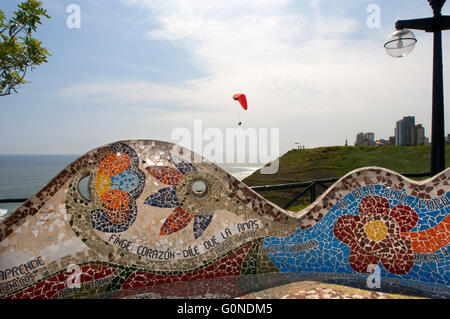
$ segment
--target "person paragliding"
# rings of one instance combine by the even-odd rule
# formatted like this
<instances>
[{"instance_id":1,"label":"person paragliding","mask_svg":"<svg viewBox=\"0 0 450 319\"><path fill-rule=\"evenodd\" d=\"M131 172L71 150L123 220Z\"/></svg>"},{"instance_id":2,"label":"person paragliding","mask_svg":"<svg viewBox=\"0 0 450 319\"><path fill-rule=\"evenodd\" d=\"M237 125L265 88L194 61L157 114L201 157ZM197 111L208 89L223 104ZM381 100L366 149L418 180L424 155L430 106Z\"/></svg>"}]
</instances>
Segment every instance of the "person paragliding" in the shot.
<instances>
[{"instance_id":1,"label":"person paragliding","mask_svg":"<svg viewBox=\"0 0 450 319\"><path fill-rule=\"evenodd\" d=\"M242 109L247 110L248 107L246 98L245 94L237 93L233 95L233 99L239 102L242 108ZM240 126L242 123L240 119L240 112L239 114L239 118L238 125Z\"/></svg>"}]
</instances>

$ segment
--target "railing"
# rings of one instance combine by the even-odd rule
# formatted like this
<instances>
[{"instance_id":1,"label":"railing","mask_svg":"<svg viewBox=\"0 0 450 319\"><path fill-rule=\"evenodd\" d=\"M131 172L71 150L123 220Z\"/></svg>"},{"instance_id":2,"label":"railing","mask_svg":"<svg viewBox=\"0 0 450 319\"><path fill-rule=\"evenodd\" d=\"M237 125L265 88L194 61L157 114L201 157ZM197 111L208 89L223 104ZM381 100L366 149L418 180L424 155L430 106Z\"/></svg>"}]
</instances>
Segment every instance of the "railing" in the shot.
<instances>
[{"instance_id":1,"label":"railing","mask_svg":"<svg viewBox=\"0 0 450 319\"><path fill-rule=\"evenodd\" d=\"M305 188L301 192L297 193L289 202L282 206L283 209L287 209L292 206L295 202L309 192L310 194L310 203L313 203L316 199L317 194L316 190L316 186L319 186L326 190L331 186L325 184L337 182L341 177L336 177L338 178L333 178L314 180L306 182L300 182L281 184L268 185L252 186L250 188L255 191L263 191L280 190L296 188ZM406 177L429 177L432 175L428 172L423 173L402 173L400 174Z\"/></svg>"},{"instance_id":2,"label":"railing","mask_svg":"<svg viewBox=\"0 0 450 319\"><path fill-rule=\"evenodd\" d=\"M19 203L24 202L28 199L0 199L0 204L3 203Z\"/></svg>"},{"instance_id":3,"label":"railing","mask_svg":"<svg viewBox=\"0 0 450 319\"><path fill-rule=\"evenodd\" d=\"M300 182L280 184L268 185L251 186L250 188L255 191L263 191L280 190L296 188L305 188L304 190L298 193L287 203L283 206L284 210L290 207L300 198L309 192L310 194L310 202L315 202L317 194L316 190L316 186L319 186L326 190L330 187L326 183L333 183L339 180L342 177L336 177L338 178L333 178L314 180L306 182ZM428 172L424 173L402 173L400 174L406 177L428 177L432 175ZM24 202L28 199L0 199L0 204L5 203L19 203Z\"/></svg>"}]
</instances>

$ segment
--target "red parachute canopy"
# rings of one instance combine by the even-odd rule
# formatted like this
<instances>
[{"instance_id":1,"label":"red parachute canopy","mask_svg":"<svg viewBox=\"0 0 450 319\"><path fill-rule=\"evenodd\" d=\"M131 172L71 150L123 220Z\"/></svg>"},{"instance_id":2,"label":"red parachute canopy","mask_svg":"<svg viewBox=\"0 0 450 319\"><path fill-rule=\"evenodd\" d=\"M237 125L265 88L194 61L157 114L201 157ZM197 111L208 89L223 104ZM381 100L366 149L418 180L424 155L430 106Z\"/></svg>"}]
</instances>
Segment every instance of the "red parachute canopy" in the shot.
<instances>
[{"instance_id":1,"label":"red parachute canopy","mask_svg":"<svg viewBox=\"0 0 450 319\"><path fill-rule=\"evenodd\" d=\"M234 94L233 97L234 100L239 101L239 102L244 109L247 110L247 103L246 96L244 94L236 93L238 94Z\"/></svg>"}]
</instances>

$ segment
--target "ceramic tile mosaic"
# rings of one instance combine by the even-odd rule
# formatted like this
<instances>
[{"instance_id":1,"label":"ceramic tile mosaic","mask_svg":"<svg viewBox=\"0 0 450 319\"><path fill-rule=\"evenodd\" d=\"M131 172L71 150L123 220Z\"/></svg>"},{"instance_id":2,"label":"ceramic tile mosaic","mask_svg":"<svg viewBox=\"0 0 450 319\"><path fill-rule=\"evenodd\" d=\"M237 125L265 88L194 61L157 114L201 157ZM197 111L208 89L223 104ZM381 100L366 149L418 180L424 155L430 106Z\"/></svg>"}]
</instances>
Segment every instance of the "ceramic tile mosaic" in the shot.
<instances>
[{"instance_id":1,"label":"ceramic tile mosaic","mask_svg":"<svg viewBox=\"0 0 450 319\"><path fill-rule=\"evenodd\" d=\"M259 291L239 297L237 299L425 299L422 297L417 297L384 293L375 291L367 290L332 284L328 284L319 282L301 281Z\"/></svg>"},{"instance_id":2,"label":"ceramic tile mosaic","mask_svg":"<svg viewBox=\"0 0 450 319\"><path fill-rule=\"evenodd\" d=\"M176 298L231 298L296 281L318 281L367 289L368 285L376 283L375 291L449 298L450 243L450 204L449 169L426 181L415 182L386 169L371 167L355 170L339 180L312 205L298 213L286 211L266 200L218 167L185 149L170 143L150 140L134 140L117 142L92 150L69 165L45 187L0 223L0 297L9 299L26 298L128 298L138 296ZM81 194L78 183L89 176L89 194Z\"/></svg>"}]
</instances>

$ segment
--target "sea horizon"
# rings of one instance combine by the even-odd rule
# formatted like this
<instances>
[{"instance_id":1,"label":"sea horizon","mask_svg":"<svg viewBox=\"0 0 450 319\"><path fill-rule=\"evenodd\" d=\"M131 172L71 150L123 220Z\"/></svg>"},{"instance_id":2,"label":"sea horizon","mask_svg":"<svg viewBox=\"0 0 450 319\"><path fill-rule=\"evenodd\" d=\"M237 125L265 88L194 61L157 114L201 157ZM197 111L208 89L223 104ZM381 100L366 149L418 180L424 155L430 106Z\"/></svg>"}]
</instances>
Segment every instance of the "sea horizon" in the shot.
<instances>
[{"instance_id":1,"label":"sea horizon","mask_svg":"<svg viewBox=\"0 0 450 319\"><path fill-rule=\"evenodd\" d=\"M23 199L32 197L50 181L54 177L66 167L75 160L81 156L77 154L0 154L0 199ZM237 179L241 181L266 164L256 163L217 163L215 164ZM2 203L0 206L0 219L13 211L21 205L21 203Z\"/></svg>"}]
</instances>

